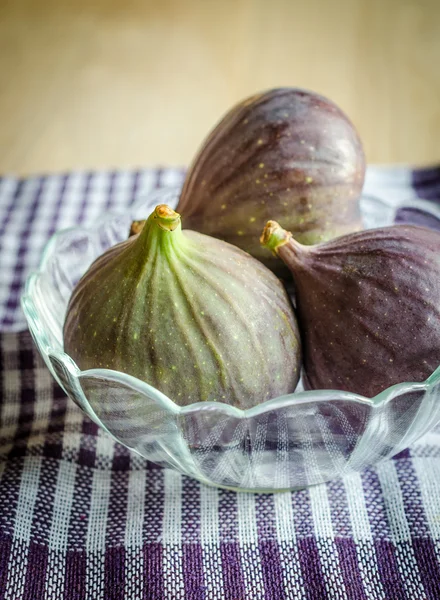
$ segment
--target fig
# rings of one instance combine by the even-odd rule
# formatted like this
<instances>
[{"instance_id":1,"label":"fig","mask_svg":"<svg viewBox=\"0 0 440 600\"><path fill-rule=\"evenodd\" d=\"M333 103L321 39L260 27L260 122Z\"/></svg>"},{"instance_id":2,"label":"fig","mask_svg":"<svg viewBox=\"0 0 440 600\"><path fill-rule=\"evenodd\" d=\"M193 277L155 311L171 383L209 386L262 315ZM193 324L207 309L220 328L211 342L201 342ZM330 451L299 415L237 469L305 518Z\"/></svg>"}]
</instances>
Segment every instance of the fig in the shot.
<instances>
[{"instance_id":1,"label":"fig","mask_svg":"<svg viewBox=\"0 0 440 600\"><path fill-rule=\"evenodd\" d=\"M362 229L362 225L358 199L363 186L365 171L365 160L361 141L353 125L345 114L331 101L315 93L295 88L283 88L270 90L247 99L232 108L208 136L188 171L177 208L188 228L222 239L243 249L262 261L273 270L280 272L280 264L257 241L267 219L274 218L303 244L314 244L343 234Z\"/></svg>"},{"instance_id":2,"label":"fig","mask_svg":"<svg viewBox=\"0 0 440 600\"><path fill-rule=\"evenodd\" d=\"M95 261L74 289L69 303L64 326L64 348L81 369L104 368L125 372L154 386L180 405L203 401L219 401L246 409L268 399L294 391L300 372L300 345L298 328L290 301L280 281L258 261L243 251L220 240L195 232L182 229L180 215L165 205L158 205L138 233L112 247Z\"/></svg>"},{"instance_id":3,"label":"fig","mask_svg":"<svg viewBox=\"0 0 440 600\"><path fill-rule=\"evenodd\" d=\"M433 230L416 226L397 225L350 234L316 246L305 246L300 244L276 222L268 221L260 241L283 260L293 274L297 316L302 339L304 370L304 387L310 389L341 389L372 397L391 385L404 382L422 382L433 373L440 363L440 234Z\"/></svg>"}]
</instances>

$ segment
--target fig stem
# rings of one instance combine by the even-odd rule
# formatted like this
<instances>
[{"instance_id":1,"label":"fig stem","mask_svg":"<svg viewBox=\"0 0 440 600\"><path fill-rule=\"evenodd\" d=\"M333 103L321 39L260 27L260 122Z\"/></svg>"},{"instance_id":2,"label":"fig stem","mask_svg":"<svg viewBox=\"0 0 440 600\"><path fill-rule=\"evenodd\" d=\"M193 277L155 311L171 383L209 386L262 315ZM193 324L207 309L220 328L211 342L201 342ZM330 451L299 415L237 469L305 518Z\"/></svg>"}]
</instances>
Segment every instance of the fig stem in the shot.
<instances>
[{"instance_id":1,"label":"fig stem","mask_svg":"<svg viewBox=\"0 0 440 600\"><path fill-rule=\"evenodd\" d=\"M260 237L260 243L265 247L272 251L274 255L278 255L278 248L286 244L292 238L292 234L281 227L276 221L271 220L266 223L266 225Z\"/></svg>"},{"instance_id":2,"label":"fig stem","mask_svg":"<svg viewBox=\"0 0 440 600\"><path fill-rule=\"evenodd\" d=\"M154 209L146 221L135 243L143 247L147 256L153 256L158 254L169 259L173 256L180 253L191 244L187 237L183 234L180 216L177 212L165 204L158 204Z\"/></svg>"},{"instance_id":3,"label":"fig stem","mask_svg":"<svg viewBox=\"0 0 440 600\"><path fill-rule=\"evenodd\" d=\"M180 214L175 211L165 204L157 205L152 216L154 220L160 228L166 231L173 231L179 226L181 221Z\"/></svg>"},{"instance_id":4,"label":"fig stem","mask_svg":"<svg viewBox=\"0 0 440 600\"><path fill-rule=\"evenodd\" d=\"M146 221L141 229L136 243L143 246L148 255L153 255L158 251L165 255L169 255L185 245L186 241L181 228L181 219L180 214L164 204L156 206Z\"/></svg>"},{"instance_id":5,"label":"fig stem","mask_svg":"<svg viewBox=\"0 0 440 600\"><path fill-rule=\"evenodd\" d=\"M142 230L146 222L146 220L138 220L132 222L129 233L129 237L139 234Z\"/></svg>"}]
</instances>

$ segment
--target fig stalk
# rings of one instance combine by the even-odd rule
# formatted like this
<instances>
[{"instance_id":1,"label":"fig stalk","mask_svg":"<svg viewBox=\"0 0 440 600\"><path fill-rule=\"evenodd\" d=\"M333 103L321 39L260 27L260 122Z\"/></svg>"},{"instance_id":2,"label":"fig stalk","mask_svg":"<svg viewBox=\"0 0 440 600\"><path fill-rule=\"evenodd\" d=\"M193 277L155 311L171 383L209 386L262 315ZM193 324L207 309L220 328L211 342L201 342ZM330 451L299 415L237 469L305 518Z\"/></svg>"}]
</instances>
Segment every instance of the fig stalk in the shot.
<instances>
[{"instance_id":1,"label":"fig stalk","mask_svg":"<svg viewBox=\"0 0 440 600\"><path fill-rule=\"evenodd\" d=\"M272 252L276 257L279 247L285 244L292 238L292 234L283 229L276 221L268 221L264 229L260 238L260 241L263 246L272 251Z\"/></svg>"}]
</instances>

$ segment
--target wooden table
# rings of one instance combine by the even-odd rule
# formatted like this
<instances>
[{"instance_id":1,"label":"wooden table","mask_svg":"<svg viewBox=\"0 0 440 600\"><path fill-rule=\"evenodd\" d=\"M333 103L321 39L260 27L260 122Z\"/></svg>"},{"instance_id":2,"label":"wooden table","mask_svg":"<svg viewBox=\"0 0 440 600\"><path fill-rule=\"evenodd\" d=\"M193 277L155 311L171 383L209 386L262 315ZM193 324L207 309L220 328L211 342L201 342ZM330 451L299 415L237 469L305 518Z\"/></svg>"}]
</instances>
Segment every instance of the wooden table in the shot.
<instances>
[{"instance_id":1,"label":"wooden table","mask_svg":"<svg viewBox=\"0 0 440 600\"><path fill-rule=\"evenodd\" d=\"M261 89L286 85L308 88L329 96L346 111L359 129L370 162L398 162L425 163L440 160L440 0L342 0L338 1L250 0L118 0L0 0L0 172L28 173L83 168L117 167L188 163L207 132L233 103Z\"/></svg>"}]
</instances>

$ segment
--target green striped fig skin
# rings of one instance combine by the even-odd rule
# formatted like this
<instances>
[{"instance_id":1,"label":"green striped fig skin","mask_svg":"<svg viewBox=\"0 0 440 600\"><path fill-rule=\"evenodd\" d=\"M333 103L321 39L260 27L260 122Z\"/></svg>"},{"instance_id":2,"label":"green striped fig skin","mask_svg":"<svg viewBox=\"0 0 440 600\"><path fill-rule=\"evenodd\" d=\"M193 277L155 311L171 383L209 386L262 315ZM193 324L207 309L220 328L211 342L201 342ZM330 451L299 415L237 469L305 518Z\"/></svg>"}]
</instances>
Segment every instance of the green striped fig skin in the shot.
<instances>
[{"instance_id":1,"label":"green striped fig skin","mask_svg":"<svg viewBox=\"0 0 440 600\"><path fill-rule=\"evenodd\" d=\"M365 171L365 160L361 141L353 125L344 113L331 101L317 94L294 88L273 89L249 98L232 108L209 135L194 160L188 172L177 209L181 213L188 228L217 237L238 246L261 260L274 271L280 270L280 263L257 243L260 233L268 219L275 219L303 244L314 244L350 232L362 229L358 200L363 186Z\"/></svg>"},{"instance_id":2,"label":"green striped fig skin","mask_svg":"<svg viewBox=\"0 0 440 600\"><path fill-rule=\"evenodd\" d=\"M262 237L262 242L275 251L292 272L295 285L296 310L303 343L305 387L313 389L340 389L372 397L393 384L408 382L421 382L428 378L440 364L440 234L433 230L415 226L394 226L350 234L317 246L302 246L275 222L269 222Z\"/></svg>"},{"instance_id":3,"label":"green striped fig skin","mask_svg":"<svg viewBox=\"0 0 440 600\"><path fill-rule=\"evenodd\" d=\"M300 367L300 343L296 321L287 294L278 279L258 261L239 249L219 240L191 231L181 230L179 214L162 205L155 209L140 233L113 247L96 260L74 290L68 308L64 329L64 348L82 369L108 368L128 373L154 386L180 405L203 401L219 401L244 408L293 391L297 384Z\"/></svg>"}]
</instances>

